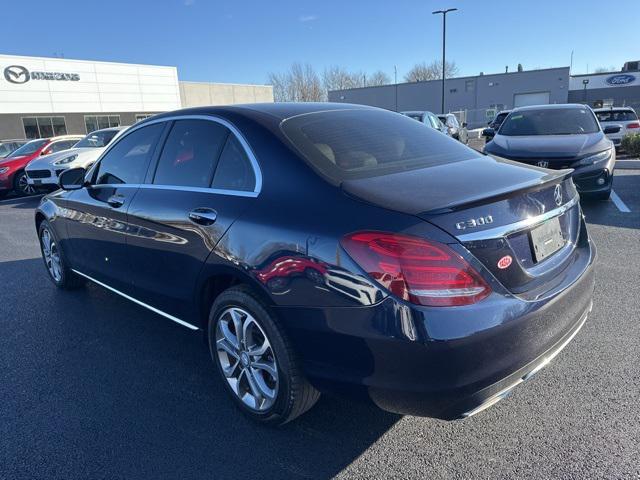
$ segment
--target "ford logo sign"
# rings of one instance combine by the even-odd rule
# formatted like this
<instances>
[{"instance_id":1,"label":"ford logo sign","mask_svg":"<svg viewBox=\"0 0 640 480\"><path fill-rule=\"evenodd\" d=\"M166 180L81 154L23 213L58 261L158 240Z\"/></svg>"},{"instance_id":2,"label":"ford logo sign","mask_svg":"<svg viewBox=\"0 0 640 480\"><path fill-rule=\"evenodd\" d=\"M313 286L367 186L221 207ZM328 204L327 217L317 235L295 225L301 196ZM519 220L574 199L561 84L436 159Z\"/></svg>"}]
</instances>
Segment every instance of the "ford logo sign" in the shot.
<instances>
[{"instance_id":1,"label":"ford logo sign","mask_svg":"<svg viewBox=\"0 0 640 480\"><path fill-rule=\"evenodd\" d=\"M621 74L619 75L614 75L605 79L606 83L613 86L624 85L630 84L636 80L636 78L634 75L626 74Z\"/></svg>"}]
</instances>

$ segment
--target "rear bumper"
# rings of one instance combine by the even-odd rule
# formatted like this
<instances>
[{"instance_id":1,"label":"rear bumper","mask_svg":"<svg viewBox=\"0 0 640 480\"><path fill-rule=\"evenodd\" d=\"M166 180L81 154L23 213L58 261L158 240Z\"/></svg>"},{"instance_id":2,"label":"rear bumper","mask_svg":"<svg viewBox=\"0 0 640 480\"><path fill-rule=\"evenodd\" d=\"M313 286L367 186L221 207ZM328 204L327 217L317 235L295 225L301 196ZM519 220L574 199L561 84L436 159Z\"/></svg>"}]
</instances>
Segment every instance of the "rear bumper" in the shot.
<instances>
[{"instance_id":1,"label":"rear bumper","mask_svg":"<svg viewBox=\"0 0 640 480\"><path fill-rule=\"evenodd\" d=\"M450 420L475 414L503 397L516 385L529 378L560 352L582 327L591 308L595 274L594 270L595 248L591 245L589 259L558 294L538 301L527 301L511 295L494 294L475 305L467 307L439 308L416 307L390 297L375 306L365 307L312 309L308 308L276 307L302 360L308 378L319 390L369 399L384 410L405 414L433 417Z\"/></svg>"}]
</instances>

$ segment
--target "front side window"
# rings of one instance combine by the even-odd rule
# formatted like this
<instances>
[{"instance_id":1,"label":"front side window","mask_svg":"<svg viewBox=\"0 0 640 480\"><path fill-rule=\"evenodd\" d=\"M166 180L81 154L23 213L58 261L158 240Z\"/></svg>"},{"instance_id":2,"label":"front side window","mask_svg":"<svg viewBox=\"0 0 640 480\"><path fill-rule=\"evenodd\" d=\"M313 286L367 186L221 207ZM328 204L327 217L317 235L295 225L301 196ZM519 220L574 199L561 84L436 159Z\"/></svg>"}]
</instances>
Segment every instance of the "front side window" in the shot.
<instances>
[{"instance_id":1,"label":"front side window","mask_svg":"<svg viewBox=\"0 0 640 480\"><path fill-rule=\"evenodd\" d=\"M163 124L154 124L137 130L125 136L108 151L101 159L95 175L95 184L138 184L143 182L151 156L164 126Z\"/></svg>"},{"instance_id":2,"label":"front side window","mask_svg":"<svg viewBox=\"0 0 640 480\"><path fill-rule=\"evenodd\" d=\"M328 111L296 116L284 121L281 125L284 134L313 168L336 185L346 180L376 176L458 162L478 157L478 153L469 148L442 135L425 125L398 114L381 110L354 109Z\"/></svg>"},{"instance_id":3,"label":"front side window","mask_svg":"<svg viewBox=\"0 0 640 480\"><path fill-rule=\"evenodd\" d=\"M503 123L499 131L499 135L514 136L557 135L588 134L598 132L599 126L592 112L586 108L546 108L544 109L530 109L513 112Z\"/></svg>"},{"instance_id":4,"label":"front side window","mask_svg":"<svg viewBox=\"0 0 640 480\"><path fill-rule=\"evenodd\" d=\"M204 120L178 120L174 124L163 148L156 170L153 183L161 185L173 185L209 188L218 158L230 131L221 124Z\"/></svg>"},{"instance_id":5,"label":"front side window","mask_svg":"<svg viewBox=\"0 0 640 480\"><path fill-rule=\"evenodd\" d=\"M256 179L254 170L250 160L246 152L235 135L231 134L228 137L216 169L212 185L213 188L219 189L241 191L255 191ZM413 120L407 120L415 123Z\"/></svg>"},{"instance_id":6,"label":"front side window","mask_svg":"<svg viewBox=\"0 0 640 480\"><path fill-rule=\"evenodd\" d=\"M68 149L73 147L78 141L77 139L73 140L64 140L56 142L53 142L48 148L52 154L53 153Z\"/></svg>"}]
</instances>

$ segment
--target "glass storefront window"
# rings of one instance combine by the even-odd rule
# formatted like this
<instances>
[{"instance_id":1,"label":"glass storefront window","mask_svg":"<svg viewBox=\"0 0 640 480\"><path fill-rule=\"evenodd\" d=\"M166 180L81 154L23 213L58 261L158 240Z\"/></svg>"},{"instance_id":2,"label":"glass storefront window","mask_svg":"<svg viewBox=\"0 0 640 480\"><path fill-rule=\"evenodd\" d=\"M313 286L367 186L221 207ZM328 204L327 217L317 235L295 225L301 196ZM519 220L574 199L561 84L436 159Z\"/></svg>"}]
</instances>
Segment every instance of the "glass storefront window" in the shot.
<instances>
[{"instance_id":1,"label":"glass storefront window","mask_svg":"<svg viewBox=\"0 0 640 480\"><path fill-rule=\"evenodd\" d=\"M22 120L26 138L30 139L39 138L44 138L67 134L65 118L63 117L23 117Z\"/></svg>"},{"instance_id":2,"label":"glass storefront window","mask_svg":"<svg viewBox=\"0 0 640 480\"><path fill-rule=\"evenodd\" d=\"M90 116L85 116L85 124L86 132L90 133L96 130L105 128L114 127L120 126L120 115L92 115Z\"/></svg>"}]
</instances>

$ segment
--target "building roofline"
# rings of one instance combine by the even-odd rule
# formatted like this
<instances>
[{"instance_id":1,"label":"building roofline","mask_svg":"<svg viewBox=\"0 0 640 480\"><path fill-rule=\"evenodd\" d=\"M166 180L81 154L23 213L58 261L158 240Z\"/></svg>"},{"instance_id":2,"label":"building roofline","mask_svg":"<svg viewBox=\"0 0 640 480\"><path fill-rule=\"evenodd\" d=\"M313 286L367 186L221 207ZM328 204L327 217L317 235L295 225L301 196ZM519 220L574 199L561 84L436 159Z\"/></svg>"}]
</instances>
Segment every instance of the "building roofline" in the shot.
<instances>
[{"instance_id":1,"label":"building roofline","mask_svg":"<svg viewBox=\"0 0 640 480\"><path fill-rule=\"evenodd\" d=\"M569 69L569 66L564 66L560 67L553 67L540 69L524 70L521 72L515 71L509 72L482 74L484 75L474 75L459 77L451 77L446 79L446 81L453 80L463 80L510 75L527 73L542 72L556 70ZM441 83L441 79L432 80L413 82L405 82L393 83L382 85L357 87L339 90L331 90L328 92L342 92L372 88L389 87L393 87L403 85L423 84L425 83L436 82Z\"/></svg>"},{"instance_id":2,"label":"building roofline","mask_svg":"<svg viewBox=\"0 0 640 480\"><path fill-rule=\"evenodd\" d=\"M224 82L215 82L201 81L183 80L179 80L179 83L198 84L203 84L212 85L210 84L219 85L243 86L262 87L268 87L273 88L273 85L265 84L248 84L244 83Z\"/></svg>"},{"instance_id":3,"label":"building roofline","mask_svg":"<svg viewBox=\"0 0 640 480\"><path fill-rule=\"evenodd\" d=\"M28 58L42 60L53 60L82 63L91 63L110 64L143 67L151 67L172 68L177 70L177 66L173 65L163 65L151 64L131 63L100 60L82 59L78 59L63 57L49 57L29 55L19 55L0 53L0 57Z\"/></svg>"}]
</instances>

